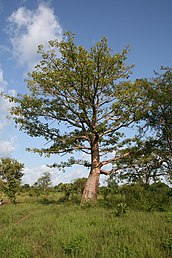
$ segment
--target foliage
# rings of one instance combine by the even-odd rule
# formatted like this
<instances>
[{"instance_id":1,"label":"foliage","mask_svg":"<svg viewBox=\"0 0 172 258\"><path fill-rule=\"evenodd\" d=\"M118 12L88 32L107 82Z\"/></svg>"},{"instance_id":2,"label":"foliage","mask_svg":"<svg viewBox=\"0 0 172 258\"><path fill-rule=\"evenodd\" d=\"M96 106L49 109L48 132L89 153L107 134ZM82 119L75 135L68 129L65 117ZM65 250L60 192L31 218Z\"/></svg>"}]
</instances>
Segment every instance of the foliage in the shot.
<instances>
[{"instance_id":1,"label":"foliage","mask_svg":"<svg viewBox=\"0 0 172 258\"><path fill-rule=\"evenodd\" d=\"M146 193L145 193L147 201L147 210L155 210L162 211L169 210L169 207L172 201L172 189L168 186L165 184L161 182L159 182L151 185L146 189Z\"/></svg>"},{"instance_id":2,"label":"foliage","mask_svg":"<svg viewBox=\"0 0 172 258\"><path fill-rule=\"evenodd\" d=\"M52 185L51 178L51 176L49 172L44 172L42 176L39 178L38 178L37 182L34 183L33 187L35 191L37 194L37 196L41 194L41 193L48 194L49 190Z\"/></svg>"},{"instance_id":3,"label":"foliage","mask_svg":"<svg viewBox=\"0 0 172 258\"><path fill-rule=\"evenodd\" d=\"M16 160L15 159L7 158L1 158L0 163L0 178L3 183L3 190L4 192L8 197L12 203L16 203L16 194L18 190L21 180L21 179L23 175L22 170L24 167L24 165Z\"/></svg>"},{"instance_id":4,"label":"foliage","mask_svg":"<svg viewBox=\"0 0 172 258\"><path fill-rule=\"evenodd\" d=\"M78 178L73 181L73 184L76 189L78 194L82 194L84 190L87 180L87 178L83 178L85 177L81 178Z\"/></svg>"},{"instance_id":5,"label":"foliage","mask_svg":"<svg viewBox=\"0 0 172 258\"><path fill-rule=\"evenodd\" d=\"M116 217L120 217L124 215L124 213L125 215L127 211L127 207L126 203L122 202L121 202L119 203L118 203L116 208L113 210L112 215L113 213Z\"/></svg>"},{"instance_id":6,"label":"foliage","mask_svg":"<svg viewBox=\"0 0 172 258\"><path fill-rule=\"evenodd\" d=\"M160 74L156 73L156 78L154 78L152 82L151 87L147 87L147 94L151 102L151 107L148 113L146 122L148 127L150 127L153 131L155 136L153 137L154 141L154 148L156 149L157 155L161 157L161 163L164 169L168 172L168 176L171 177L172 165L172 68L166 67L167 68L162 67L161 69L162 73Z\"/></svg>"},{"instance_id":7,"label":"foliage","mask_svg":"<svg viewBox=\"0 0 172 258\"><path fill-rule=\"evenodd\" d=\"M172 189L164 183L158 182L147 186L138 184L122 185L118 187L118 193L116 190L116 192L111 190L106 197L105 201L105 205L106 207L110 207L118 211L118 206L119 206L119 215L123 208L123 204L130 209L134 210L153 211L164 211L169 210L171 209L172 201ZM122 206L118 205L122 202Z\"/></svg>"},{"instance_id":8,"label":"foliage","mask_svg":"<svg viewBox=\"0 0 172 258\"><path fill-rule=\"evenodd\" d=\"M103 195L103 199L106 200L108 195L109 195L110 191L110 189L108 187L104 186L100 186L99 189L99 193L102 197Z\"/></svg>"},{"instance_id":9,"label":"foliage","mask_svg":"<svg viewBox=\"0 0 172 258\"><path fill-rule=\"evenodd\" d=\"M62 196L61 201L71 201L77 203L79 202L82 194L84 190L87 179L85 178L78 178L73 181L74 182L68 183L64 183L66 184L60 183L57 187L58 191L64 193L64 199Z\"/></svg>"},{"instance_id":10,"label":"foliage","mask_svg":"<svg viewBox=\"0 0 172 258\"><path fill-rule=\"evenodd\" d=\"M138 183L142 185L148 185L154 182L158 182L163 178L169 179L169 172L166 168L166 167L163 163L162 159L157 153L152 139L148 139L145 141L140 140L137 147L133 148L135 149L133 153L129 156L124 158L122 161L118 161L116 164L119 170L119 172L117 176L118 181L122 183Z\"/></svg>"},{"instance_id":11,"label":"foliage","mask_svg":"<svg viewBox=\"0 0 172 258\"><path fill-rule=\"evenodd\" d=\"M161 67L161 73L155 72L155 77L150 80L142 80L142 83L145 99L146 97L148 105L144 119L145 121L145 126L142 128L140 128L140 132L144 135L144 133L148 131L150 136L149 136L147 141L147 145L144 146L146 153L150 154L150 160L148 163L152 168L154 174L165 175L168 180L171 176L172 166L172 68L166 67Z\"/></svg>"},{"instance_id":12,"label":"foliage","mask_svg":"<svg viewBox=\"0 0 172 258\"><path fill-rule=\"evenodd\" d=\"M64 183L66 184L61 184L61 190L64 194L64 198L61 199L61 201L69 201L73 199L74 201L76 194L76 187L71 183Z\"/></svg>"},{"instance_id":13,"label":"foliage","mask_svg":"<svg viewBox=\"0 0 172 258\"><path fill-rule=\"evenodd\" d=\"M127 184L122 184L116 185L116 178L114 174L111 174L110 179L110 185L108 182L107 186L101 186L99 192L100 196L100 201L103 206L108 208L112 208L114 214L118 213L118 207L119 209L119 214L123 206L133 210L154 211L171 211L172 207L172 190L169 186L162 182L156 182L150 185L144 184L140 184L140 182ZM103 196L103 201L102 199Z\"/></svg>"},{"instance_id":14,"label":"foliage","mask_svg":"<svg viewBox=\"0 0 172 258\"><path fill-rule=\"evenodd\" d=\"M133 143L132 145L130 141L129 149L127 146L127 150L131 154L125 157L121 160L116 161L113 166L114 171L118 172L117 180L123 183L138 183L148 185L153 182L157 182L164 178L168 181L171 177L172 165L172 134L171 136L172 128L172 119L171 121L172 113L172 68L166 68L161 67L161 74L155 73L155 77L151 79L140 79L135 81L140 85L140 98L142 98L142 103L145 102L146 104L141 112L142 122L134 129L138 131Z\"/></svg>"},{"instance_id":15,"label":"foliage","mask_svg":"<svg viewBox=\"0 0 172 258\"><path fill-rule=\"evenodd\" d=\"M148 126L154 131L155 135L154 140L155 138L155 145L159 150L159 155L163 157L168 165L169 164L172 156L172 68L166 67L161 67L161 74L155 73L156 77L146 83L144 88L145 92L150 104L147 114L146 121Z\"/></svg>"},{"instance_id":16,"label":"foliage","mask_svg":"<svg viewBox=\"0 0 172 258\"><path fill-rule=\"evenodd\" d=\"M114 196L118 196L119 192L119 188L118 184L116 180L116 176L113 172L108 178L106 181L107 185L108 186L99 186L99 193L103 198L103 202L106 207L116 207L119 202L123 200L122 199L114 198Z\"/></svg>"},{"instance_id":17,"label":"foliage","mask_svg":"<svg viewBox=\"0 0 172 258\"><path fill-rule=\"evenodd\" d=\"M21 192L26 192L30 190L31 186L28 184L23 184L23 186L22 184L20 188Z\"/></svg>"}]
</instances>

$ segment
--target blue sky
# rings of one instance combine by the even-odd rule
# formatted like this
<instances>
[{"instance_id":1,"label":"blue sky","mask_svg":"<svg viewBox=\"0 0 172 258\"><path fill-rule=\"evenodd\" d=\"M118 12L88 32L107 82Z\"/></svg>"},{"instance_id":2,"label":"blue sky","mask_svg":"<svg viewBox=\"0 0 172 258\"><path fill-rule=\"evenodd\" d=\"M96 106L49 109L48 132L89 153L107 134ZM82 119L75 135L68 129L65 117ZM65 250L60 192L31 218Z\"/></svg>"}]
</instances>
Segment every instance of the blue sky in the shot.
<instances>
[{"instance_id":1,"label":"blue sky","mask_svg":"<svg viewBox=\"0 0 172 258\"><path fill-rule=\"evenodd\" d=\"M128 56L128 64L136 64L131 79L142 77L149 77L153 76L153 70L158 70L161 65L168 66L172 66L172 0L166 0L86 0L54 0L48 1L26 0L0 0L0 91L4 91L12 94L28 92L24 80L26 76L27 72L31 71L38 60L36 53L37 45L42 44L46 45L48 40L56 38L61 39L63 32L68 31L72 31L76 37L76 43L82 45L88 49L96 43L102 36L106 36L112 49L117 52L129 45L131 50ZM41 173L48 170L46 165L58 160L58 156L47 159L40 157L36 154L32 154L25 151L25 147L43 146L43 141L39 139L33 139L16 129L13 122L6 119L11 104L6 100L0 99L0 157L7 156L17 159L25 164L25 175L22 182L31 184L37 180ZM53 183L68 182L72 179L81 176L87 176L87 172L80 167L75 167L64 174L54 169L52 172Z\"/></svg>"}]
</instances>

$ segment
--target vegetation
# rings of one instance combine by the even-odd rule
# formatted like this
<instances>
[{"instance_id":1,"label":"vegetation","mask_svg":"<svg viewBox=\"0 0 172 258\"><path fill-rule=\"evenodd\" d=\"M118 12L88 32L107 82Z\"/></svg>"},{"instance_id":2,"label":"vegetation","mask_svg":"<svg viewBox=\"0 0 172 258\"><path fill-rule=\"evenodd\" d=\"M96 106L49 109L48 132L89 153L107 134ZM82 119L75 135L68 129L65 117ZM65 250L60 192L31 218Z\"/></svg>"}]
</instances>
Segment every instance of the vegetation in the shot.
<instances>
[{"instance_id":1,"label":"vegetation","mask_svg":"<svg viewBox=\"0 0 172 258\"><path fill-rule=\"evenodd\" d=\"M58 199L62 193L51 194L45 199L42 197L30 197L23 193L18 196L19 205L2 205L0 208L0 257L16 258L20 257L24 258L41 257L90 257L110 258L113 257L122 258L126 257L137 258L143 258L147 257L156 258L170 258L172 254L172 231L171 227L172 219L172 212L165 212L153 211L149 212L135 211L128 207L122 204L109 208L102 206L101 199L99 195L99 205L93 206L82 207L71 202L61 203ZM116 194L116 198L120 198Z\"/></svg>"},{"instance_id":2,"label":"vegetation","mask_svg":"<svg viewBox=\"0 0 172 258\"><path fill-rule=\"evenodd\" d=\"M146 97L149 101L149 108L147 114L145 118L147 127L150 128L153 133L149 140L150 144L149 143L149 148L151 148L155 158L156 158L156 162L154 166L157 171L158 169L158 174L165 175L170 179L172 170L172 68L166 67L162 67L160 74L156 73L156 77L146 83L144 88Z\"/></svg>"},{"instance_id":3,"label":"vegetation","mask_svg":"<svg viewBox=\"0 0 172 258\"><path fill-rule=\"evenodd\" d=\"M41 193L48 194L49 191L51 186L52 186L51 177L50 173L48 172L44 172L42 176L39 178L38 178L37 182L34 183L33 187L37 193L37 195L40 195Z\"/></svg>"},{"instance_id":4,"label":"vegetation","mask_svg":"<svg viewBox=\"0 0 172 258\"><path fill-rule=\"evenodd\" d=\"M21 180L21 179L23 175L22 170L24 167L25 166L17 161L17 160L9 158L1 158L0 163L0 185L1 189L8 197L12 203L16 203L16 194L18 190Z\"/></svg>"},{"instance_id":5,"label":"vegetation","mask_svg":"<svg viewBox=\"0 0 172 258\"><path fill-rule=\"evenodd\" d=\"M158 153L165 162L167 167L170 167L171 163L172 147L172 68L166 67L161 67L161 74L155 73L156 77L151 80L147 81L144 88L146 98L149 100L149 104L150 106L147 113L146 117L146 125L151 128L154 132L154 148L160 152Z\"/></svg>"},{"instance_id":6,"label":"vegetation","mask_svg":"<svg viewBox=\"0 0 172 258\"><path fill-rule=\"evenodd\" d=\"M17 201L18 205L11 205L6 199L0 207L0 257L16 258L20 257L24 258L45 257L98 257L102 258L117 257L121 258L126 257L137 257L166 258L171 257L172 253L171 225L172 221L172 189L163 183L155 183L149 186L138 184L117 185L115 178L111 176L108 182L107 186L100 186L97 204L93 206L89 205L83 207L79 205L81 196L85 186L87 178L79 178L70 183L62 184L52 187L49 180L46 188L40 192L40 187L25 185L21 186L17 196ZM49 179L49 175L45 174L37 180L43 183L45 176ZM49 193L47 196L47 189Z\"/></svg>"},{"instance_id":7,"label":"vegetation","mask_svg":"<svg viewBox=\"0 0 172 258\"><path fill-rule=\"evenodd\" d=\"M137 132L133 143L129 142L129 144L126 148L130 154L121 159L117 160L113 163L113 171L116 173L111 176L116 178L117 183L137 183L148 186L152 183L157 182L163 179L167 182L171 182L172 170L172 123L171 119L172 115L172 69L168 67L161 67L161 74L155 73L155 78L149 79L144 79L136 80L136 83L140 85L140 91L139 95L143 102L147 103L142 112L142 122L134 129Z\"/></svg>"},{"instance_id":8,"label":"vegetation","mask_svg":"<svg viewBox=\"0 0 172 258\"><path fill-rule=\"evenodd\" d=\"M105 37L88 51L81 46L75 46L73 33L66 33L61 43L54 40L49 42L49 50L45 52L43 46L39 46L38 51L42 56L42 60L29 75L27 82L30 93L25 95L11 96L5 96L16 104L10 111L18 127L32 137L44 137L48 148L32 149L41 155L62 154L67 154L68 160L59 164L52 165L64 170L66 166L71 166L75 164L83 165L90 169L89 178L79 178L70 183L61 183L53 188L50 173L45 173L31 186L27 184L20 186L23 164L9 158L2 158L0 165L0 192L4 192L13 204L17 201L21 205L14 206L5 201L0 207L0 257L16 258L47 257L80 257L151 258L172 258L172 232L171 228L172 216L172 190L169 183L172 177L172 68L162 66L160 74L156 73L153 79L139 79L134 82L128 81L132 66L126 65L128 49L112 55ZM99 186L99 180L100 174L110 175L105 186ZM75 151L84 153L86 160L76 159ZM133 129L133 134L129 137L124 132L126 128ZM111 166L108 171L104 169L106 165Z\"/></svg>"}]
</instances>

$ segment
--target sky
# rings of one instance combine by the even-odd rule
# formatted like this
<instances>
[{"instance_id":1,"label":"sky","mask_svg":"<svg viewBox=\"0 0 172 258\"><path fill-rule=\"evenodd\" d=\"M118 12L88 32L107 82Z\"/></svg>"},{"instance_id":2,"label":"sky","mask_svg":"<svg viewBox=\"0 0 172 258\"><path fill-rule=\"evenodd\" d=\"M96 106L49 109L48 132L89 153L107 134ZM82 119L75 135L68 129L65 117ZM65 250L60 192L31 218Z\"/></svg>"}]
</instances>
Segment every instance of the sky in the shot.
<instances>
[{"instance_id":1,"label":"sky","mask_svg":"<svg viewBox=\"0 0 172 258\"><path fill-rule=\"evenodd\" d=\"M25 80L27 73L32 71L34 67L39 61L39 57L36 52L38 44L42 44L46 47L49 40L56 39L61 40L64 32L71 31L75 34L77 45L82 45L86 48L89 49L104 36L108 38L108 42L114 53L121 51L125 47L130 46L127 63L130 64L135 64L131 80L138 78L149 78L154 75L153 70L158 71L161 65L166 66L172 66L172 0L166 0L81 0L51 0L47 1L31 0L0 0L0 92L6 92L12 95L19 93L27 93L28 91ZM25 164L24 174L22 182L32 184L46 171L51 172L53 184L56 185L62 182L69 182L74 179L80 177L87 177L88 172L81 167L77 166L72 169L67 169L65 173L61 172L56 169L50 169L46 165L61 160L56 156L45 158L26 151L26 147L43 147L45 143L40 139L30 137L17 129L13 121L6 118L9 114L9 110L12 104L0 97L0 157L9 157L14 158ZM102 177L102 181L106 178Z\"/></svg>"}]
</instances>

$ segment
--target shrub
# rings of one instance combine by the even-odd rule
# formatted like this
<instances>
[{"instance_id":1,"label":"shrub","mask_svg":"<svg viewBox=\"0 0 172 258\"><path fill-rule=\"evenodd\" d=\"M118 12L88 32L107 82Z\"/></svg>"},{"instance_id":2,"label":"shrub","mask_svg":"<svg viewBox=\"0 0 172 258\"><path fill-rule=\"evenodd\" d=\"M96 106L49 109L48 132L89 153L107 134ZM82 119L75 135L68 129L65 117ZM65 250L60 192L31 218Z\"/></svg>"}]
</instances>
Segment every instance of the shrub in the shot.
<instances>
[{"instance_id":1,"label":"shrub","mask_svg":"<svg viewBox=\"0 0 172 258\"><path fill-rule=\"evenodd\" d=\"M119 203L126 203L127 207L133 210L155 211L165 211L170 210L170 206L172 203L172 189L171 189L165 184L161 182L157 182L159 183L153 183L152 185L148 185L146 186L138 184L124 185L118 188L118 194L116 191L112 191L108 194L104 200L104 205L107 207L114 208Z\"/></svg>"}]
</instances>

